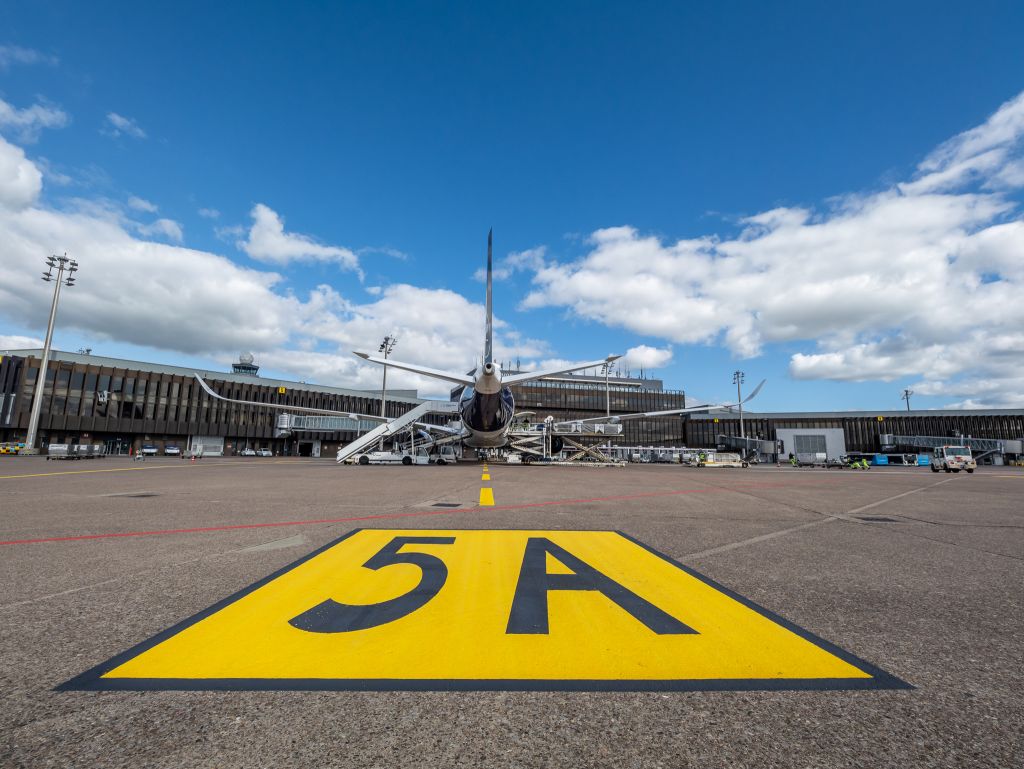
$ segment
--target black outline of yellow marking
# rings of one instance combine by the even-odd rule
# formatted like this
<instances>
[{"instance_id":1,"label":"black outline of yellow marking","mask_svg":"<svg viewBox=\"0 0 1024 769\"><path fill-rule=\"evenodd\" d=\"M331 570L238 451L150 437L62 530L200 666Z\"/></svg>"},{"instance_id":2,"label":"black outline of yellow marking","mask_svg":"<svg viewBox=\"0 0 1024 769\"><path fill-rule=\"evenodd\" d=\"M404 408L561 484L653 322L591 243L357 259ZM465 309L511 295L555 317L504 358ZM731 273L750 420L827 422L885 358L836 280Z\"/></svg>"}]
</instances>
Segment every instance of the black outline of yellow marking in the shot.
<instances>
[{"instance_id":1,"label":"black outline of yellow marking","mask_svg":"<svg viewBox=\"0 0 1024 769\"><path fill-rule=\"evenodd\" d=\"M206 609L56 687L54 691L149 691L172 690L201 691L221 690L232 691L268 690L321 691L583 691L603 692L624 691L764 691L914 689L912 685L796 625L619 530L591 530L604 533L614 533L635 544L746 607L871 676L866 678L768 679L599 679L365 679L169 678L128 678L106 679L102 676L198 622L212 615L365 529L355 529ZM524 529L494 530L489 531L535 531ZM448 531L481 531L460 529L444 529ZM417 531L423 529L387 529Z\"/></svg>"}]
</instances>

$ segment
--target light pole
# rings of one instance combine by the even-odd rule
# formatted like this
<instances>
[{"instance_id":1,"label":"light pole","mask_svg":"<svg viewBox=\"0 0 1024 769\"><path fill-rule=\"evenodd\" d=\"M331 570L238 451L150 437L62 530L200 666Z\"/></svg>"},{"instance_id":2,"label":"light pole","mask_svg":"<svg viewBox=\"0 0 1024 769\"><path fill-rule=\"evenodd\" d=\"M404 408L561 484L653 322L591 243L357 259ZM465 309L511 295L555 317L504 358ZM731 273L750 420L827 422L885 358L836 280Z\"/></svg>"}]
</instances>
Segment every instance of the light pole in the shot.
<instances>
[{"instance_id":1,"label":"light pole","mask_svg":"<svg viewBox=\"0 0 1024 769\"><path fill-rule=\"evenodd\" d=\"M745 376L744 372L738 370L734 372L733 378L733 382L737 387L737 398L739 410L739 419L740 437L745 439L743 420L743 413L741 391L741 384L743 383Z\"/></svg>"},{"instance_id":2,"label":"light pole","mask_svg":"<svg viewBox=\"0 0 1024 769\"><path fill-rule=\"evenodd\" d=\"M69 259L66 254L62 256L49 256L46 261L48 268L41 278L46 282L53 282L55 285L40 367L36 382L26 440L26 454L36 454L36 442L44 389L58 302L62 285L73 286L75 282L74 274L78 269L78 264L74 259ZM54 268L58 269L57 274L53 274Z\"/></svg>"},{"instance_id":3,"label":"light pole","mask_svg":"<svg viewBox=\"0 0 1024 769\"><path fill-rule=\"evenodd\" d=\"M381 417L386 417L386 395L387 359L397 342L397 337L390 335L386 335L378 350L379 352L383 353L385 362L383 366L382 388L381 395ZM379 451L384 451L384 437L381 437L379 444Z\"/></svg>"},{"instance_id":4,"label":"light pole","mask_svg":"<svg viewBox=\"0 0 1024 769\"><path fill-rule=\"evenodd\" d=\"M610 385L609 381L611 364L616 358L616 356L608 355L603 365L600 373L604 375L605 379L606 401L606 418L610 418Z\"/></svg>"},{"instance_id":5,"label":"light pole","mask_svg":"<svg viewBox=\"0 0 1024 769\"><path fill-rule=\"evenodd\" d=\"M913 391L909 389L904 389L900 399L906 400L907 410L909 413L911 409L910 402L910 396L913 395Z\"/></svg>"}]
</instances>

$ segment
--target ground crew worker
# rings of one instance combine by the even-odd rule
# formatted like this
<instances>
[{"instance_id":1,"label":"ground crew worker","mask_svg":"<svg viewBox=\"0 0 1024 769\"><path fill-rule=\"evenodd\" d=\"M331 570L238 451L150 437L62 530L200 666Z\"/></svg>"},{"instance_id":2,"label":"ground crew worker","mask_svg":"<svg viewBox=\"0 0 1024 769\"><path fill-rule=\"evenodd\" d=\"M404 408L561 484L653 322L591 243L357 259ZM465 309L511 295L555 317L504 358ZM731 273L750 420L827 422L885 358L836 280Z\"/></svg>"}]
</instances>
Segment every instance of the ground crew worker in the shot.
<instances>
[{"instance_id":1,"label":"ground crew worker","mask_svg":"<svg viewBox=\"0 0 1024 769\"><path fill-rule=\"evenodd\" d=\"M702 467L705 466L706 460L706 452L700 452L698 459L698 467Z\"/></svg>"},{"instance_id":2,"label":"ground crew worker","mask_svg":"<svg viewBox=\"0 0 1024 769\"><path fill-rule=\"evenodd\" d=\"M799 466L796 458L794 454L790 452L789 457L789 461L791 465L791 466L795 467Z\"/></svg>"}]
</instances>

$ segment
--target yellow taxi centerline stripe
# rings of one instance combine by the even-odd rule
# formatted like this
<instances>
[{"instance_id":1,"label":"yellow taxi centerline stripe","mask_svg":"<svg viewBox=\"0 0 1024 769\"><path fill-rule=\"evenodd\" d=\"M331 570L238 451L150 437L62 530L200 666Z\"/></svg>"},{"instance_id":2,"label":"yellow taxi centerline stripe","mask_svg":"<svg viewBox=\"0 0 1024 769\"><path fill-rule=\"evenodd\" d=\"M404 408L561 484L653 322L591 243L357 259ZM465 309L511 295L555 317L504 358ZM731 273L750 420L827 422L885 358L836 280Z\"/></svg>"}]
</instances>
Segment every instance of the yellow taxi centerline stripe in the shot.
<instances>
[{"instance_id":1,"label":"yellow taxi centerline stripe","mask_svg":"<svg viewBox=\"0 0 1024 769\"><path fill-rule=\"evenodd\" d=\"M494 506L495 503L492 489L488 487L484 487L480 489L479 506Z\"/></svg>"}]
</instances>

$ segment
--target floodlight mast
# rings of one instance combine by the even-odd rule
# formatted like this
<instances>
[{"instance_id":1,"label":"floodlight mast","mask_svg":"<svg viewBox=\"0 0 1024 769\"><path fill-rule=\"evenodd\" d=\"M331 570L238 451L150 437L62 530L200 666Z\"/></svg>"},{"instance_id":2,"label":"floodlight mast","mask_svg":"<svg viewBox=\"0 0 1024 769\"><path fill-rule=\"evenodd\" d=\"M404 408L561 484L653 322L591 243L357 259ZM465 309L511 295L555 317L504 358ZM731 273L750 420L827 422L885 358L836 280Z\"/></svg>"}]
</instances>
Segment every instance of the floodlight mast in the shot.
<instances>
[{"instance_id":1,"label":"floodlight mast","mask_svg":"<svg viewBox=\"0 0 1024 769\"><path fill-rule=\"evenodd\" d=\"M616 355L608 355L602 366L601 371L605 378L606 404L606 417L610 419L610 389L609 380L611 364L616 359Z\"/></svg>"},{"instance_id":2,"label":"floodlight mast","mask_svg":"<svg viewBox=\"0 0 1024 769\"><path fill-rule=\"evenodd\" d=\"M907 410L909 413L911 409L910 402L910 397L915 392L909 389L904 389L900 399L906 400Z\"/></svg>"},{"instance_id":3,"label":"floodlight mast","mask_svg":"<svg viewBox=\"0 0 1024 769\"><path fill-rule=\"evenodd\" d=\"M385 362L383 366L382 388L381 395L381 417L386 417L386 388L387 366L386 362L388 357L393 350L397 342L397 337L390 335L386 335L377 351L383 353ZM379 444L379 451L384 451L384 437L381 437Z\"/></svg>"},{"instance_id":4,"label":"floodlight mast","mask_svg":"<svg viewBox=\"0 0 1024 769\"><path fill-rule=\"evenodd\" d=\"M741 384L744 382L745 376L744 372L738 370L734 372L733 378L733 382L737 387L737 397L739 412L739 421L740 437L745 439L744 425L743 420L743 406L741 394Z\"/></svg>"},{"instance_id":5,"label":"floodlight mast","mask_svg":"<svg viewBox=\"0 0 1024 769\"><path fill-rule=\"evenodd\" d=\"M78 271L78 263L65 254L61 256L52 255L46 259L47 270L42 276L42 281L55 283L54 290L40 367L35 386L26 440L25 454L37 454L36 443L43 396L57 309L62 285L73 286L75 282L74 273ZM57 271L54 276L55 267Z\"/></svg>"}]
</instances>

